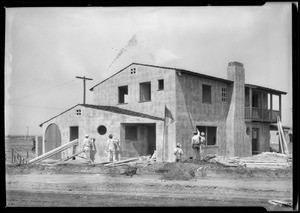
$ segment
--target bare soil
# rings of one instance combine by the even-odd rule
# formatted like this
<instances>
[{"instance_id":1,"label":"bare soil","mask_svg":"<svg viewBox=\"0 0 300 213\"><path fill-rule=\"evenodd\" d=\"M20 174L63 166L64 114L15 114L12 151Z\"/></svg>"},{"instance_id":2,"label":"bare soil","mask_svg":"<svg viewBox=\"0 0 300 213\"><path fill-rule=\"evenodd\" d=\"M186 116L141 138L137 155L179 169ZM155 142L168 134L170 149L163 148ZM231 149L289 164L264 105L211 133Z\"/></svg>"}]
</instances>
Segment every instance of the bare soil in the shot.
<instances>
[{"instance_id":1,"label":"bare soil","mask_svg":"<svg viewBox=\"0 0 300 213\"><path fill-rule=\"evenodd\" d=\"M270 211L291 211L291 207L282 207L269 204L267 200L274 200L291 201L292 195L292 168L269 170L271 169L255 169L240 167L226 167L215 163L199 162L188 160L183 163L154 163L149 165L145 163L138 164L134 163L125 166L109 167L99 164L93 167L81 159L76 159L54 166L50 160L39 164L25 165L12 165L7 162L6 167L6 203L8 207L74 207L135 206L143 207L152 206L251 206L256 207L261 206Z\"/></svg>"}]
</instances>

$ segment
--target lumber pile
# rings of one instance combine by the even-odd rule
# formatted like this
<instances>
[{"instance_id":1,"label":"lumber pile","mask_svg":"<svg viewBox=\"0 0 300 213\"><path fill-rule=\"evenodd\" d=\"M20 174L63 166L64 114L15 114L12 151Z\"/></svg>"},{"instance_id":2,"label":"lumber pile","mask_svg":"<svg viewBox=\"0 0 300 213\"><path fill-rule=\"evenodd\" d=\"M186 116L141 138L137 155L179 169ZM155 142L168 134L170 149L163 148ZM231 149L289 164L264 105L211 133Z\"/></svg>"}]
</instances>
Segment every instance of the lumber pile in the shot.
<instances>
[{"instance_id":1,"label":"lumber pile","mask_svg":"<svg viewBox=\"0 0 300 213\"><path fill-rule=\"evenodd\" d=\"M33 159L28 162L29 164L34 163L36 163L46 159L67 149L72 147L78 145L78 139L76 139L72 141L65 144L50 151Z\"/></svg>"},{"instance_id":2,"label":"lumber pile","mask_svg":"<svg viewBox=\"0 0 300 213\"><path fill-rule=\"evenodd\" d=\"M268 152L263 152L263 153L256 155L248 157L232 157L218 156L213 159L216 162L224 166L230 167L234 167L241 166L249 168L273 169L283 168L287 168L292 166L291 157L287 155L273 152L274 153Z\"/></svg>"}]
</instances>

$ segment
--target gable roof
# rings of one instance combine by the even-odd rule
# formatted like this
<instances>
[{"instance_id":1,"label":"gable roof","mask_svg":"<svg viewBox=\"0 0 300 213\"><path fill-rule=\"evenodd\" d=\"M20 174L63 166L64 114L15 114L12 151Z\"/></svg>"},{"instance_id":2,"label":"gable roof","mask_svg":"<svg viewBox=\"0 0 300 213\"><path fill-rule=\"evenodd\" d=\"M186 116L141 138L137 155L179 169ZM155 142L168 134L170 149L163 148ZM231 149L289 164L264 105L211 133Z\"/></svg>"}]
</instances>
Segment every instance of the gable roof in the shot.
<instances>
[{"instance_id":1,"label":"gable roof","mask_svg":"<svg viewBox=\"0 0 300 213\"><path fill-rule=\"evenodd\" d=\"M146 118L154 120L159 120L163 121L165 119L158 117L147 114L129 110L120 108L119 107L111 106L96 105L84 104L78 104L74 106L55 116L40 124L39 126L42 127L43 124L57 117L74 108L78 106L87 107L85 108L90 108L98 110L102 110L120 114L124 114L126 115L139 117Z\"/></svg>"},{"instance_id":2,"label":"gable roof","mask_svg":"<svg viewBox=\"0 0 300 213\"><path fill-rule=\"evenodd\" d=\"M119 71L116 73L105 79L91 88L90 87L90 91L93 91L94 87L95 87L101 84L119 73L123 71L132 65L138 65L152 67L156 68L160 68L174 70L174 71L183 73L192 75L206 78L218 81L220 81L228 83L233 83L233 81L226 79L216 77L203 74L187 70L176 68L168 67L153 65L138 63L132 62L134 63L132 63Z\"/></svg>"},{"instance_id":3,"label":"gable roof","mask_svg":"<svg viewBox=\"0 0 300 213\"><path fill-rule=\"evenodd\" d=\"M179 73L183 73L192 75L209 79L217 81L219 81L227 83L233 83L234 81L226 79L216 77L203 74L187 70L183 69L168 67L153 65L138 63L133 62L133 63L130 64L116 73L107 78L94 86L89 90L92 91L93 91L94 87L99 86L97 85L101 84L114 76L123 71L132 65L138 65L151 67L158 68L168 69L173 70ZM245 86L249 87L256 88L267 91L272 93L283 94L287 94L286 92L273 89L256 85L249 84L245 84ZM234 62L237 63L239 62Z\"/></svg>"}]
</instances>

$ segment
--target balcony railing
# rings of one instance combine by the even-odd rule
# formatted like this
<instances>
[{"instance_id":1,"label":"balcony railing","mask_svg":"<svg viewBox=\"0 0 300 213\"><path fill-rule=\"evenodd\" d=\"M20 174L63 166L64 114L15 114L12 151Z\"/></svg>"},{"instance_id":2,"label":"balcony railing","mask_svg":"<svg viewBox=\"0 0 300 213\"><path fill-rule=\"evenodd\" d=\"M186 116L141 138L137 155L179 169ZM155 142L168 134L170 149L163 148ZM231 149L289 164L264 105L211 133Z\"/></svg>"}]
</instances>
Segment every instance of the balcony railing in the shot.
<instances>
[{"instance_id":1,"label":"balcony railing","mask_svg":"<svg viewBox=\"0 0 300 213\"><path fill-rule=\"evenodd\" d=\"M257 107L252 107L252 117L250 114L250 107L245 107L245 119L250 119L267 120L275 121L277 120L277 116L280 115L280 111L274 110L272 110L272 114L271 115L271 110L259 108Z\"/></svg>"}]
</instances>

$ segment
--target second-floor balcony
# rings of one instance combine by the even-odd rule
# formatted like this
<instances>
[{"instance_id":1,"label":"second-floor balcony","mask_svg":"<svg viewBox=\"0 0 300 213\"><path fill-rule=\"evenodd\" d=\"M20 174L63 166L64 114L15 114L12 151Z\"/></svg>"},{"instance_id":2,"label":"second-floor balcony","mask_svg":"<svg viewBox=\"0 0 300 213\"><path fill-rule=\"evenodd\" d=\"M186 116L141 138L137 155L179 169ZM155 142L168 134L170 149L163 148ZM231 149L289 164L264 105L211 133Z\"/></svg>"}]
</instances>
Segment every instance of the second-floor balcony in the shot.
<instances>
[{"instance_id":1,"label":"second-floor balcony","mask_svg":"<svg viewBox=\"0 0 300 213\"><path fill-rule=\"evenodd\" d=\"M245 107L245 119L258 120L262 120L272 122L276 122L277 120L277 116L280 116L280 111L276 110L265 109L257 107ZM252 109L252 114L251 112Z\"/></svg>"},{"instance_id":2,"label":"second-floor balcony","mask_svg":"<svg viewBox=\"0 0 300 213\"><path fill-rule=\"evenodd\" d=\"M245 88L245 114L244 116L246 120L251 121L272 122L270 123L277 122L277 117L280 116L281 118L281 94L286 94L285 92L277 91L272 89L255 86L251 85L247 85Z\"/></svg>"}]
</instances>

